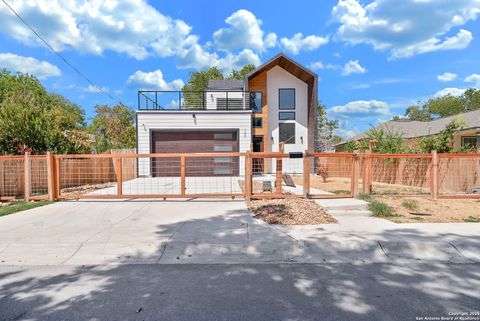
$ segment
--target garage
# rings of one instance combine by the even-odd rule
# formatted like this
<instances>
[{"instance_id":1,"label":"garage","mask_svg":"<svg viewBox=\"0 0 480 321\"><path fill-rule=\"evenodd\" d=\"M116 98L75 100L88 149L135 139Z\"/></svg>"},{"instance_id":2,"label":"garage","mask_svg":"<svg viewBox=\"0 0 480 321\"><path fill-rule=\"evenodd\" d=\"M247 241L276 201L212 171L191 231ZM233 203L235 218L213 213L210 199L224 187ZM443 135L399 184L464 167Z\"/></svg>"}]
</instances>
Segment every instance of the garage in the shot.
<instances>
[{"instance_id":1,"label":"garage","mask_svg":"<svg viewBox=\"0 0 480 321\"><path fill-rule=\"evenodd\" d=\"M155 130L151 131L151 153L230 153L239 151L238 134L238 130L214 129L216 130ZM239 169L239 157L186 157L186 176L237 176ZM151 158L151 168L152 176L157 177L161 177L180 176L180 157L174 157L170 158Z\"/></svg>"}]
</instances>

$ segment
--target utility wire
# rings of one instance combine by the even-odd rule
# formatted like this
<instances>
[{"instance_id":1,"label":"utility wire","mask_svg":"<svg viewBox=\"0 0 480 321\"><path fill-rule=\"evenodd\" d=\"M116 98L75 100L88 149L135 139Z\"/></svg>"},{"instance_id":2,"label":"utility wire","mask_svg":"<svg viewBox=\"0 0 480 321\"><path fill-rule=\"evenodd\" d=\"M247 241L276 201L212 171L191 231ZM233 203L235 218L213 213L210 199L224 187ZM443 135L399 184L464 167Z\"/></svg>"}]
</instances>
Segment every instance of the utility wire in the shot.
<instances>
[{"instance_id":1,"label":"utility wire","mask_svg":"<svg viewBox=\"0 0 480 321\"><path fill-rule=\"evenodd\" d=\"M51 46L35 29L16 12L6 1L7 0L2 0L3 3L15 14L17 18L35 34L46 46L66 64L90 84L97 90L107 96L107 97L123 106L125 106L120 100L109 93L102 88L98 86L71 63Z\"/></svg>"}]
</instances>

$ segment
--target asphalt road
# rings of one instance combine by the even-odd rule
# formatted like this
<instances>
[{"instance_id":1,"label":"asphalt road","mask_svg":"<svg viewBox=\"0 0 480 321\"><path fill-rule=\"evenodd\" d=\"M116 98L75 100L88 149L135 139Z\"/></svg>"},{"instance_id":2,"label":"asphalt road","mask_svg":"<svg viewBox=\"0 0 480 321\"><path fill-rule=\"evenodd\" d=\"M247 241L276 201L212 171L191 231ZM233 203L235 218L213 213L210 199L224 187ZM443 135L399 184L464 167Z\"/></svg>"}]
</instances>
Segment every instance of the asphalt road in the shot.
<instances>
[{"instance_id":1,"label":"asphalt road","mask_svg":"<svg viewBox=\"0 0 480 321\"><path fill-rule=\"evenodd\" d=\"M192 264L73 266L0 266L0 320L237 320L421 320L426 317L447 317L457 313L471 313L480 310L480 264L412 264L406 265L384 264L252 264L246 265Z\"/></svg>"}]
</instances>

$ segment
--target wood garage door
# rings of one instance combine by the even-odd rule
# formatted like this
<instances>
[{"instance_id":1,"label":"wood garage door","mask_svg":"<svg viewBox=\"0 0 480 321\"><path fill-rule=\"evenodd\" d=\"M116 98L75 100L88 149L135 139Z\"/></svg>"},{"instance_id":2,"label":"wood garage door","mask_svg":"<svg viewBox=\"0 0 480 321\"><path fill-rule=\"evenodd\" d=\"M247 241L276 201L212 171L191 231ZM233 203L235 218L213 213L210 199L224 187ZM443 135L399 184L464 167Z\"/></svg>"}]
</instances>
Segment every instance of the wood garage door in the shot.
<instances>
[{"instance_id":1,"label":"wood garage door","mask_svg":"<svg viewBox=\"0 0 480 321\"><path fill-rule=\"evenodd\" d=\"M152 153L208 153L212 152L219 153L238 152L238 130L173 130L165 131L152 131L151 138ZM186 160L186 176L237 176L239 168L239 157L204 157L200 158L188 157ZM176 176L180 176L180 159L178 158L156 158L151 161L152 175L156 177Z\"/></svg>"}]
</instances>

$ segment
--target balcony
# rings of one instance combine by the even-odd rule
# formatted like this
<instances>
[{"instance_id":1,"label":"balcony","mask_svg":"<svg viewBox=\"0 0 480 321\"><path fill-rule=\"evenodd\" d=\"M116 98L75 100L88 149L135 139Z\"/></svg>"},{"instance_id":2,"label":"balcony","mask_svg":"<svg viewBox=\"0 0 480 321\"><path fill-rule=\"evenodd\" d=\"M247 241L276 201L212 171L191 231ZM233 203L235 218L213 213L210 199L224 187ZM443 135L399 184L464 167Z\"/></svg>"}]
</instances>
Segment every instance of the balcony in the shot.
<instances>
[{"instance_id":1,"label":"balcony","mask_svg":"<svg viewBox=\"0 0 480 321\"><path fill-rule=\"evenodd\" d=\"M138 110L143 111L189 111L193 110L222 111L230 110L234 111L245 110L251 110L255 111L261 108L261 93L257 92L239 91L227 91L207 90L205 91L138 91Z\"/></svg>"}]
</instances>

